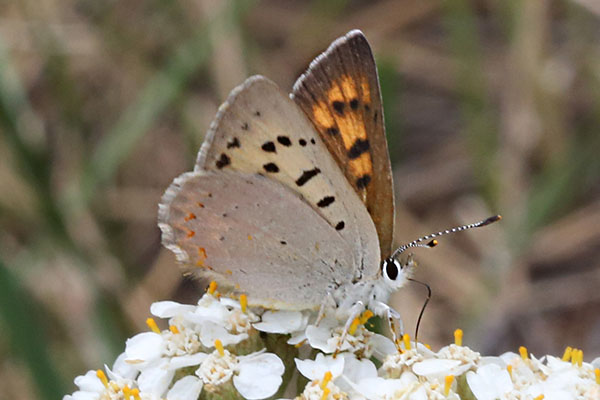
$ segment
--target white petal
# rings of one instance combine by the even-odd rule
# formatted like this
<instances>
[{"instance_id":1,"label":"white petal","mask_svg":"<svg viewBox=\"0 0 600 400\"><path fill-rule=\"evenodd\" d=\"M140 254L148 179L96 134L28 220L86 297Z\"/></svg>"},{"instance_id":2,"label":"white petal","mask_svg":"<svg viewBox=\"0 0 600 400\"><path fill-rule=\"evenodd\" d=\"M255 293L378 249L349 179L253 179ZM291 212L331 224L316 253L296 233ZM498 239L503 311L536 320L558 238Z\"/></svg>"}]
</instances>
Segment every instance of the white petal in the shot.
<instances>
[{"instance_id":1,"label":"white petal","mask_svg":"<svg viewBox=\"0 0 600 400\"><path fill-rule=\"evenodd\" d=\"M383 360L386 356L391 354L395 354L397 351L396 347L392 340L382 335L378 334L375 334L371 337L370 342L374 349L375 354L376 354L378 359Z\"/></svg>"},{"instance_id":2,"label":"white petal","mask_svg":"<svg viewBox=\"0 0 600 400\"><path fill-rule=\"evenodd\" d=\"M331 339L331 332L329 328L323 324L318 325L320 326L309 325L306 330L306 336L309 343L312 348L320 350L326 353L331 353L336 350L336 346L328 341Z\"/></svg>"},{"instance_id":3,"label":"white petal","mask_svg":"<svg viewBox=\"0 0 600 400\"><path fill-rule=\"evenodd\" d=\"M234 386L243 397L250 400L267 398L275 394L282 382L282 377L270 375L264 377L260 377L254 374L253 373L251 379L247 374L240 374L233 377Z\"/></svg>"},{"instance_id":4,"label":"white petal","mask_svg":"<svg viewBox=\"0 0 600 400\"><path fill-rule=\"evenodd\" d=\"M364 359L358 360L354 355L351 354L347 355L339 355L344 357L344 364L343 375L355 382L362 379L377 377L377 369L374 363L368 359Z\"/></svg>"},{"instance_id":5,"label":"white petal","mask_svg":"<svg viewBox=\"0 0 600 400\"><path fill-rule=\"evenodd\" d=\"M240 394L247 399L261 399L269 397L276 393L282 382L281 376L285 369L283 362L275 354L269 353L240 357L239 371L238 375L234 376L233 381L234 385Z\"/></svg>"},{"instance_id":6,"label":"white petal","mask_svg":"<svg viewBox=\"0 0 600 400\"><path fill-rule=\"evenodd\" d=\"M162 355L164 346L164 341L161 335L153 332L145 332L136 335L126 341L126 361L130 364L146 364L157 359Z\"/></svg>"},{"instance_id":7,"label":"white petal","mask_svg":"<svg viewBox=\"0 0 600 400\"><path fill-rule=\"evenodd\" d=\"M202 343L205 347L214 347L215 340L217 339L221 340L223 347L231 344L236 344L248 338L248 334L244 333L238 334L237 335L231 334L222 326L210 321L205 321L200 327L200 339Z\"/></svg>"},{"instance_id":8,"label":"white petal","mask_svg":"<svg viewBox=\"0 0 600 400\"><path fill-rule=\"evenodd\" d=\"M206 321L210 321L217 324L224 324L228 319L230 312L226 306L215 300L210 300L204 301L204 297L203 297L196 308L193 313L189 313L185 315L186 320L196 323L202 324Z\"/></svg>"},{"instance_id":9,"label":"white petal","mask_svg":"<svg viewBox=\"0 0 600 400\"><path fill-rule=\"evenodd\" d=\"M148 392L161 398L169 386L173 378L175 371L166 368L166 362L162 362L159 364L142 370L137 380L141 392Z\"/></svg>"},{"instance_id":10,"label":"white petal","mask_svg":"<svg viewBox=\"0 0 600 400\"><path fill-rule=\"evenodd\" d=\"M551 370L555 372L558 371L567 370L572 368L572 366L571 362L568 362L564 361L560 358L555 357L551 356L548 356L546 360L547 360L547 365Z\"/></svg>"},{"instance_id":11,"label":"white petal","mask_svg":"<svg viewBox=\"0 0 600 400\"><path fill-rule=\"evenodd\" d=\"M115 373L105 365L104 366L105 371L106 369L106 374L109 381L112 381L110 380L117 382L123 381L123 377Z\"/></svg>"},{"instance_id":12,"label":"white petal","mask_svg":"<svg viewBox=\"0 0 600 400\"><path fill-rule=\"evenodd\" d=\"M71 395L67 395L63 397L63 400L96 400L100 399L100 393L98 392L76 391Z\"/></svg>"},{"instance_id":13,"label":"white petal","mask_svg":"<svg viewBox=\"0 0 600 400\"><path fill-rule=\"evenodd\" d=\"M486 365L493 364L494 364L498 366L502 369L506 369L507 365L505 361L499 357L495 356L482 356L479 361L478 363L479 367Z\"/></svg>"},{"instance_id":14,"label":"white petal","mask_svg":"<svg viewBox=\"0 0 600 400\"><path fill-rule=\"evenodd\" d=\"M465 363L451 369L445 374L448 375L453 375L456 377L462 375L469 370L473 368L474 363Z\"/></svg>"},{"instance_id":15,"label":"white petal","mask_svg":"<svg viewBox=\"0 0 600 400\"><path fill-rule=\"evenodd\" d=\"M600 368L600 357L596 358L591 362L591 363L594 368Z\"/></svg>"},{"instance_id":16,"label":"white petal","mask_svg":"<svg viewBox=\"0 0 600 400\"><path fill-rule=\"evenodd\" d=\"M513 352L508 352L501 354L499 357L508 365L512 363L515 359L519 359L521 358L520 355Z\"/></svg>"},{"instance_id":17,"label":"white petal","mask_svg":"<svg viewBox=\"0 0 600 400\"><path fill-rule=\"evenodd\" d=\"M189 375L182 378L176 382L167 394L167 400L196 400L199 396L201 392L203 385L202 381L198 378L192 375Z\"/></svg>"},{"instance_id":18,"label":"white petal","mask_svg":"<svg viewBox=\"0 0 600 400\"><path fill-rule=\"evenodd\" d=\"M239 301L226 297L221 297L219 300L221 304L227 307L239 309L241 309L241 305L240 305Z\"/></svg>"},{"instance_id":19,"label":"white petal","mask_svg":"<svg viewBox=\"0 0 600 400\"><path fill-rule=\"evenodd\" d=\"M301 330L307 322L307 317L302 312L296 311L280 311L267 311L261 316L261 321L252 325L258 330L264 332L285 334L295 332Z\"/></svg>"},{"instance_id":20,"label":"white petal","mask_svg":"<svg viewBox=\"0 0 600 400\"><path fill-rule=\"evenodd\" d=\"M90 369L86 374L81 376L77 376L74 380L74 382L78 387L81 391L88 392L97 392L99 393L104 390L104 385L98 377L96 371Z\"/></svg>"},{"instance_id":21,"label":"white petal","mask_svg":"<svg viewBox=\"0 0 600 400\"><path fill-rule=\"evenodd\" d=\"M200 365L204 359L208 356L208 354L202 353L194 353L196 354L187 355L172 357L169 361L167 368L173 370L182 368L192 366Z\"/></svg>"},{"instance_id":22,"label":"white petal","mask_svg":"<svg viewBox=\"0 0 600 400\"><path fill-rule=\"evenodd\" d=\"M372 378L361 379L357 385L353 385L355 390L368 399L387 398L393 398L393 394L397 391L402 389L405 387L405 383L399 379L386 379L379 377L370 377Z\"/></svg>"},{"instance_id":23,"label":"white petal","mask_svg":"<svg viewBox=\"0 0 600 400\"><path fill-rule=\"evenodd\" d=\"M196 306L190 305L181 304L173 301L160 301L152 304L150 308L150 312L155 316L161 318L169 318L189 312L193 312L196 308Z\"/></svg>"},{"instance_id":24,"label":"white petal","mask_svg":"<svg viewBox=\"0 0 600 400\"><path fill-rule=\"evenodd\" d=\"M290 339L287 342L287 344L294 345L301 343L307 339L306 336L305 330L302 330L291 335Z\"/></svg>"},{"instance_id":25,"label":"white petal","mask_svg":"<svg viewBox=\"0 0 600 400\"><path fill-rule=\"evenodd\" d=\"M415 374L428 377L433 376L444 375L442 376L449 375L446 373L453 368L457 367L461 365L461 361L457 360L439 359L427 359L414 364L412 369Z\"/></svg>"},{"instance_id":26,"label":"white petal","mask_svg":"<svg viewBox=\"0 0 600 400\"><path fill-rule=\"evenodd\" d=\"M127 356L125 351L118 356L113 365L112 370L115 374L120 376L126 379L134 380L140 371L134 368L129 364L126 361Z\"/></svg>"},{"instance_id":27,"label":"white petal","mask_svg":"<svg viewBox=\"0 0 600 400\"><path fill-rule=\"evenodd\" d=\"M510 376L507 371L496 364L488 364L478 368L477 373L469 371L466 376L467 382L472 392L478 400L493 400L501 397L513 389L513 385Z\"/></svg>"},{"instance_id":28,"label":"white petal","mask_svg":"<svg viewBox=\"0 0 600 400\"><path fill-rule=\"evenodd\" d=\"M337 379L335 383L341 390L347 393L350 393L354 387L354 385L349 385L348 382L358 382L359 380L377 377L377 369L371 360L365 359L359 360L352 354L341 355L337 357L343 357L344 361L343 376Z\"/></svg>"},{"instance_id":29,"label":"white petal","mask_svg":"<svg viewBox=\"0 0 600 400\"><path fill-rule=\"evenodd\" d=\"M427 394L427 392L424 386L419 386L416 391L415 391L409 395L408 399L411 400L429 400Z\"/></svg>"},{"instance_id":30,"label":"white petal","mask_svg":"<svg viewBox=\"0 0 600 400\"><path fill-rule=\"evenodd\" d=\"M342 357L333 358L332 356L325 356L321 353L318 353L315 360L305 360L295 359L296 367L301 374L310 380L322 379L325 373L329 371L334 379L342 374L344 367L344 358Z\"/></svg>"},{"instance_id":31,"label":"white petal","mask_svg":"<svg viewBox=\"0 0 600 400\"><path fill-rule=\"evenodd\" d=\"M268 374L281 375L285 372L285 367L282 361L276 354L271 353L257 352L259 353L254 353L244 356L238 356L239 364L238 368L240 372L250 369L260 374L266 375Z\"/></svg>"}]
</instances>

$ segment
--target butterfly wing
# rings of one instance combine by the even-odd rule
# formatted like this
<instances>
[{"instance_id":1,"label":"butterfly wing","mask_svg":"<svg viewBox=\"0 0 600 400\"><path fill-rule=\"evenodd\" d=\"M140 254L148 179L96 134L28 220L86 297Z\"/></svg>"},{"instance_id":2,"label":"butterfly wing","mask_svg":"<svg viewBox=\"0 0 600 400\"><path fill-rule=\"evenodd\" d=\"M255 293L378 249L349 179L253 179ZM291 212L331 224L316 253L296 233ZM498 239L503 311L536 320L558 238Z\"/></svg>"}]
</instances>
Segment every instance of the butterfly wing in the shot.
<instances>
[{"instance_id":1,"label":"butterfly wing","mask_svg":"<svg viewBox=\"0 0 600 400\"><path fill-rule=\"evenodd\" d=\"M362 32L355 30L334 41L328 49L311 63L309 68L297 81L294 86L292 97L303 110L315 126L322 139L356 192L367 207L377 229L382 258L390 255L393 236L394 212L394 199L391 169L383 120L383 112L377 71L371 49Z\"/></svg>"},{"instance_id":2,"label":"butterfly wing","mask_svg":"<svg viewBox=\"0 0 600 400\"><path fill-rule=\"evenodd\" d=\"M250 227L259 228L270 207L283 207L287 211L273 215L273 224L310 238L315 230L326 232L331 241L321 240L302 245L281 247L281 242L256 240L257 245L246 248L238 254L237 246L224 245L212 240L216 247L226 247L229 253L218 262L210 261L211 270L199 269L200 273L216 279L221 283L231 283L228 271L236 274L242 269L262 277L270 276L263 281L247 280L240 282L240 290L247 292L260 292L266 286L273 286L273 299L284 303L289 294L279 288L286 287L281 279L291 279L291 276L277 274L277 267L287 271L287 264L299 269L300 282L308 282L315 276L307 273L311 266L324 284L342 284L378 274L380 257L376 229L366 209L357 196L306 116L291 99L272 82L256 75L235 90L221 107L200 151L195 169L197 175L208 171L260 178L292 193L298 198L292 202L288 196L280 198L264 189L265 215L256 215L257 208L244 208L246 218L257 218ZM207 232L196 233L186 220L189 216L184 212L170 212L180 197L188 197L191 189L181 188L181 183L174 183L165 196L159 217L165 245L179 254L179 258L192 267L199 261L194 258L198 250L186 245L187 235L192 235L190 243L208 249L204 243L200 244ZM205 225L215 232L231 223L221 215L228 211L216 210L213 217ZM310 254L317 246L322 258L312 258L301 269L296 263L288 264L289 260L299 254ZM344 262L332 263L329 256L338 254L337 247L345 251L345 258L333 257ZM249 196L230 188L222 198ZM264 267L259 266L260 262L244 267L246 259L262 260ZM178 234L171 233L181 226L193 230L193 235L184 229ZM319 291L318 296L321 303L327 291ZM261 200L261 195L258 191L252 198ZM321 224L312 226L318 218Z\"/></svg>"},{"instance_id":3,"label":"butterfly wing","mask_svg":"<svg viewBox=\"0 0 600 400\"><path fill-rule=\"evenodd\" d=\"M338 284L347 282L347 266L353 263L351 245L333 227L294 192L280 183L259 175L224 170L220 171L199 171L184 174L175 180L164 196L159 215L159 225L163 232L163 242L188 269L215 280L221 285L238 288L248 295L250 304L283 309L311 309L319 307L328 291L333 291Z\"/></svg>"}]
</instances>

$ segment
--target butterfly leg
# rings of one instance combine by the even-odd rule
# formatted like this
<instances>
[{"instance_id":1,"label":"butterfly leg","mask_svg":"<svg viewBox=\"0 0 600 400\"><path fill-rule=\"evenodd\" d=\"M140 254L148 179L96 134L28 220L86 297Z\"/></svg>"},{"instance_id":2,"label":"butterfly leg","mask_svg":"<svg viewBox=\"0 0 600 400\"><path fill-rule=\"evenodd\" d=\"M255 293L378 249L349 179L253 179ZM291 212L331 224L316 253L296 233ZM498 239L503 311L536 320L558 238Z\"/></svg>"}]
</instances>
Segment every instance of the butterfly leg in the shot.
<instances>
[{"instance_id":1,"label":"butterfly leg","mask_svg":"<svg viewBox=\"0 0 600 400\"><path fill-rule=\"evenodd\" d=\"M338 305L337 304L331 292L327 292L327 294L320 307L318 315L315 324L317 327L319 324L325 316L326 314L326 308L329 306L333 308L334 308Z\"/></svg>"},{"instance_id":2,"label":"butterfly leg","mask_svg":"<svg viewBox=\"0 0 600 400\"><path fill-rule=\"evenodd\" d=\"M347 319L341 336L335 351L334 354L334 358L339 353L354 320L359 317L365 308L365 304L361 301L357 301L349 310L348 319Z\"/></svg>"},{"instance_id":3,"label":"butterfly leg","mask_svg":"<svg viewBox=\"0 0 600 400\"><path fill-rule=\"evenodd\" d=\"M393 341L399 350L399 347L404 330L403 322L401 317L399 313L394 309L386 304L375 300L372 300L369 304L370 308L378 315L383 317L384 316L387 318ZM398 325L395 325L397 321Z\"/></svg>"}]
</instances>

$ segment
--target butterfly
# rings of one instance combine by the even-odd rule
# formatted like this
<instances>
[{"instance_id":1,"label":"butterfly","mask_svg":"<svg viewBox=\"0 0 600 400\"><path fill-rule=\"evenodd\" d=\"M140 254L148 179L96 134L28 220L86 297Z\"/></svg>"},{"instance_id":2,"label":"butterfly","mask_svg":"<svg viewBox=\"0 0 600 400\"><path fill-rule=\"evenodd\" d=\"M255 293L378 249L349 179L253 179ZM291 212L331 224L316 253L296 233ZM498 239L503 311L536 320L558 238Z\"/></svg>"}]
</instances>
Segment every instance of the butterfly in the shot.
<instances>
[{"instance_id":1,"label":"butterfly","mask_svg":"<svg viewBox=\"0 0 600 400\"><path fill-rule=\"evenodd\" d=\"M329 298L342 310L348 310L357 305L366 306L379 315L389 314L391 308L386 304L391 293L405 284L410 275L412 262L401 263L391 251L394 227L394 197L391 168L384 127L384 118L377 70L370 45L361 31L353 30L334 41L326 51L314 59L307 70L295 83L291 95L287 95L273 82L262 76L253 76L232 91L211 125L198 155L194 171L178 176L166 191L159 206L159 222L163 243L190 272L247 295L249 305L286 310L318 310ZM412 246L434 234L413 242Z\"/></svg>"}]
</instances>

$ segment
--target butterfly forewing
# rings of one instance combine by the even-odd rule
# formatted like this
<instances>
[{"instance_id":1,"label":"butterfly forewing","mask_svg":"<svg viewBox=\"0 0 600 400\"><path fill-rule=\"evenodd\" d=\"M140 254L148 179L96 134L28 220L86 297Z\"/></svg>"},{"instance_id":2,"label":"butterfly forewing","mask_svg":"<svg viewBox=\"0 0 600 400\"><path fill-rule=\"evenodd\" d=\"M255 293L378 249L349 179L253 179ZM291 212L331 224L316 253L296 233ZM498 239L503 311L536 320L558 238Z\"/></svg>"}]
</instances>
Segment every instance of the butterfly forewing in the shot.
<instances>
[{"instance_id":1,"label":"butterfly forewing","mask_svg":"<svg viewBox=\"0 0 600 400\"><path fill-rule=\"evenodd\" d=\"M298 194L277 182L256 174L246 174L233 171L197 171L182 175L173 183L164 196L159 215L159 224L163 232L163 242L189 270L197 272L204 277L217 280L220 284L236 288L247 294L251 305L289 309L313 309L321 304L326 293L333 290L335 285L348 282L347 266L352 264L352 246L324 219L302 200Z\"/></svg>"},{"instance_id":2,"label":"butterfly forewing","mask_svg":"<svg viewBox=\"0 0 600 400\"><path fill-rule=\"evenodd\" d=\"M394 201L391 170L383 121L383 112L377 72L371 49L362 32L354 30L333 42L329 49L314 60L305 74L300 77L294 86L292 97L310 119L346 177L367 208L377 229L382 257L389 256L393 239Z\"/></svg>"},{"instance_id":3,"label":"butterfly forewing","mask_svg":"<svg viewBox=\"0 0 600 400\"><path fill-rule=\"evenodd\" d=\"M347 282L375 276L379 269L380 254L376 229L367 211L306 116L298 106L272 82L262 76L250 78L233 92L221 107L200 151L194 173L204 176L210 171L215 178L193 178L194 184L206 180L206 191L212 185L229 182L219 197L225 200L253 200L246 205L231 203L228 209L222 209L219 201L212 208L189 193L199 191L185 185L191 178L185 175L176 180L165 196L159 217L163 234L163 241L189 267L195 268L202 256L211 268L197 268L199 272L222 283L237 283L230 277L241 274L262 277L269 275L270 286L277 280L278 289L273 291L270 302L286 303L291 290L299 290L289 280L298 273L311 279L319 278L306 273L312 265L315 274L321 274L321 285L332 284L331 274L342 277ZM258 191L236 189L237 178L242 177L269 183ZM241 235L229 243L220 243L223 229L229 231L230 226ZM283 234L293 232L307 241L282 246L281 241L289 242ZM242 279L240 291L250 291L263 286L258 282L246 285ZM317 291L320 303L328 291ZM209 209L206 220L197 211ZM231 219L231 206L236 212L236 220ZM206 207L194 208L195 201ZM339 255L338 249L343 249L343 257ZM290 273L295 267L301 272ZM293 293L298 299L304 295ZM211 259L213 250L217 259ZM261 225L268 218L269 224Z\"/></svg>"}]
</instances>

